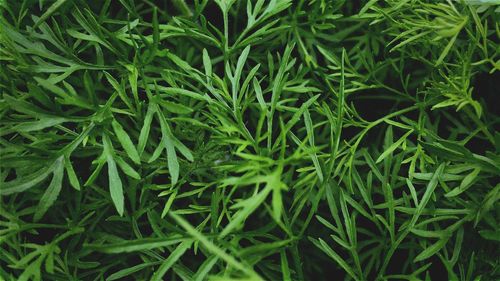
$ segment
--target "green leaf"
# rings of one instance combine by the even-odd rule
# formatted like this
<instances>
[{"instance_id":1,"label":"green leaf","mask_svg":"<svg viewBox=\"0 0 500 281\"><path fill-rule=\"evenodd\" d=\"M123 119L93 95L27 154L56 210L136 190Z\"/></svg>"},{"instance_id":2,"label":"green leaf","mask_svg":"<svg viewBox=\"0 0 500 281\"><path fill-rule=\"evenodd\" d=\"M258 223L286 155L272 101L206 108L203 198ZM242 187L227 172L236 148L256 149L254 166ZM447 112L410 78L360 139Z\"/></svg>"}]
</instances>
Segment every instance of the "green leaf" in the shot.
<instances>
[{"instance_id":1,"label":"green leaf","mask_svg":"<svg viewBox=\"0 0 500 281\"><path fill-rule=\"evenodd\" d=\"M312 97L301 105L301 107L295 112L290 120L286 125L285 131L289 131L300 119L300 118L309 107L318 99L320 95L319 94Z\"/></svg>"},{"instance_id":2,"label":"green leaf","mask_svg":"<svg viewBox=\"0 0 500 281\"><path fill-rule=\"evenodd\" d=\"M129 136L120 124L115 120L112 121L112 126L116 136L117 136L118 140L131 160L135 162L136 164L140 164L140 158L135 146L134 145L131 140Z\"/></svg>"},{"instance_id":3,"label":"green leaf","mask_svg":"<svg viewBox=\"0 0 500 281\"><path fill-rule=\"evenodd\" d=\"M242 72L250 51L250 46L247 46L242 52L238 60L234 74L234 75L231 80L232 84L232 94L234 110L236 110L238 98L237 94L238 94L239 89L240 85L240 81Z\"/></svg>"},{"instance_id":4,"label":"green leaf","mask_svg":"<svg viewBox=\"0 0 500 281\"><path fill-rule=\"evenodd\" d=\"M441 64L450 51L458 36L458 32L456 35L451 38L446 46L441 53L435 64L435 66L437 66ZM460 28L461 30L461 27Z\"/></svg>"},{"instance_id":5,"label":"green leaf","mask_svg":"<svg viewBox=\"0 0 500 281\"><path fill-rule=\"evenodd\" d=\"M286 253L285 251L281 251L280 254L281 265L282 279L284 281L291 281L291 274L287 257L286 258Z\"/></svg>"},{"instance_id":6,"label":"green leaf","mask_svg":"<svg viewBox=\"0 0 500 281\"><path fill-rule=\"evenodd\" d=\"M361 16L366 13L369 9L376 4L377 0L369 0L362 8L359 12L360 17Z\"/></svg>"},{"instance_id":7,"label":"green leaf","mask_svg":"<svg viewBox=\"0 0 500 281\"><path fill-rule=\"evenodd\" d=\"M132 109L133 108L131 102L126 93L123 87L112 75L107 72L104 72L107 79L114 89L118 94L118 95L121 99L128 107L130 109Z\"/></svg>"},{"instance_id":8,"label":"green leaf","mask_svg":"<svg viewBox=\"0 0 500 281\"><path fill-rule=\"evenodd\" d=\"M13 128L13 130L20 132L29 132L42 130L46 128L49 128L67 121L67 119L58 117L53 117L49 118L43 118L37 121L31 122L26 122L18 125Z\"/></svg>"},{"instance_id":9,"label":"green leaf","mask_svg":"<svg viewBox=\"0 0 500 281\"><path fill-rule=\"evenodd\" d=\"M444 195L447 197L452 197L457 196L467 190L473 183L481 171L481 169L477 167L470 172L470 173L465 176L461 182L459 187L455 188L449 192Z\"/></svg>"},{"instance_id":10,"label":"green leaf","mask_svg":"<svg viewBox=\"0 0 500 281\"><path fill-rule=\"evenodd\" d=\"M201 243L207 250L225 261L231 266L245 273L249 276L253 278L253 280L263 280L254 270L244 265L238 261L233 257L217 246L212 242L204 235L197 230L181 217L173 212L170 212L170 216L173 217L176 222L190 235Z\"/></svg>"},{"instance_id":11,"label":"green leaf","mask_svg":"<svg viewBox=\"0 0 500 281\"><path fill-rule=\"evenodd\" d=\"M433 173L432 177L426 187L424 194L421 199L419 204L417 207L410 223L413 226L419 218L434 192L434 191L438 184L440 178L443 172L445 167L445 163L441 163L438 167L434 173Z\"/></svg>"},{"instance_id":12,"label":"green leaf","mask_svg":"<svg viewBox=\"0 0 500 281\"><path fill-rule=\"evenodd\" d=\"M192 241L185 241L178 245L177 247L168 257L168 258L164 260L154 274L151 279L153 281L159 281L164 280L163 277L168 270L176 263L179 258L183 256L186 251L190 248L193 243Z\"/></svg>"},{"instance_id":13,"label":"green leaf","mask_svg":"<svg viewBox=\"0 0 500 281\"><path fill-rule=\"evenodd\" d=\"M173 138L174 145L177 150L189 161L194 161L194 157L190 149L188 148L176 138Z\"/></svg>"},{"instance_id":14,"label":"green leaf","mask_svg":"<svg viewBox=\"0 0 500 281\"><path fill-rule=\"evenodd\" d=\"M209 96L205 94L205 95L192 91L180 88L169 87L161 86L157 86L159 92L164 93L168 95L175 96L177 95L191 98L197 100L208 102L212 102ZM153 88L153 85L150 86Z\"/></svg>"},{"instance_id":15,"label":"green leaf","mask_svg":"<svg viewBox=\"0 0 500 281\"><path fill-rule=\"evenodd\" d=\"M170 175L171 175L172 181L172 185L176 184L178 180L180 171L180 167L175 150L174 144L171 138L169 137L165 137L164 142L167 154L167 163Z\"/></svg>"},{"instance_id":16,"label":"green leaf","mask_svg":"<svg viewBox=\"0 0 500 281\"><path fill-rule=\"evenodd\" d=\"M136 66L131 64L127 64L129 65L125 65L125 66L129 72L128 76L128 80L136 103L138 103L139 99L138 88L138 75L139 77L138 71Z\"/></svg>"},{"instance_id":17,"label":"green leaf","mask_svg":"<svg viewBox=\"0 0 500 281\"><path fill-rule=\"evenodd\" d=\"M199 267L197 272L194 274L193 279L195 281L203 281L209 273L211 269L215 266L219 259L216 255L212 255L208 257L207 257L200 267Z\"/></svg>"},{"instance_id":18,"label":"green leaf","mask_svg":"<svg viewBox=\"0 0 500 281\"><path fill-rule=\"evenodd\" d=\"M429 258L433 256L438 252L445 246L448 241L448 238L444 238L440 239L435 243L428 247L423 251L418 254L416 258L415 256L414 262L418 262Z\"/></svg>"},{"instance_id":19,"label":"green leaf","mask_svg":"<svg viewBox=\"0 0 500 281\"><path fill-rule=\"evenodd\" d=\"M280 221L281 219L282 212L283 206L283 201L281 191L282 187L282 183L278 181L274 182L268 183L273 185L272 200L272 204L273 216L276 221Z\"/></svg>"},{"instance_id":20,"label":"green leaf","mask_svg":"<svg viewBox=\"0 0 500 281\"><path fill-rule=\"evenodd\" d=\"M341 209L342 217L343 215L344 224L343 224L346 230L347 235L351 246L355 245L357 239L356 230L354 227L353 220L351 219L351 215L347 208L347 202L344 196L344 192L340 189L340 198L339 200Z\"/></svg>"},{"instance_id":21,"label":"green leaf","mask_svg":"<svg viewBox=\"0 0 500 281\"><path fill-rule=\"evenodd\" d=\"M134 252L143 251L165 247L172 245L178 244L185 241L186 239L176 235L168 238L164 237L160 238L148 238L133 240L125 240L121 242L110 244L84 244L83 246L85 249L104 253L111 254L116 254Z\"/></svg>"},{"instance_id":22,"label":"green leaf","mask_svg":"<svg viewBox=\"0 0 500 281\"><path fill-rule=\"evenodd\" d=\"M177 195L177 190L175 190L169 197L169 198L165 204L165 205L162 212L161 217L162 218L164 218L169 211Z\"/></svg>"},{"instance_id":23,"label":"green leaf","mask_svg":"<svg viewBox=\"0 0 500 281\"><path fill-rule=\"evenodd\" d=\"M41 182L50 175L50 174L54 169L56 165L55 161L51 166L45 167L33 173L11 181L7 182L3 182L0 186L0 195L9 195L13 193L17 193L22 192L31 188Z\"/></svg>"},{"instance_id":24,"label":"green leaf","mask_svg":"<svg viewBox=\"0 0 500 281\"><path fill-rule=\"evenodd\" d=\"M211 77L212 75L212 63L207 50L205 49L203 49L203 63L205 71L205 73L207 77Z\"/></svg>"},{"instance_id":25,"label":"green leaf","mask_svg":"<svg viewBox=\"0 0 500 281\"><path fill-rule=\"evenodd\" d=\"M145 116L143 126L140 132L137 149L138 153L138 154L142 155L147 143L149 134L151 129L151 125L153 118L154 115L156 111L156 108L154 104L150 102Z\"/></svg>"},{"instance_id":26,"label":"green leaf","mask_svg":"<svg viewBox=\"0 0 500 281\"><path fill-rule=\"evenodd\" d=\"M37 28L41 24L63 5L67 0L57 0L42 14L33 27L33 29Z\"/></svg>"},{"instance_id":27,"label":"green leaf","mask_svg":"<svg viewBox=\"0 0 500 281\"><path fill-rule=\"evenodd\" d=\"M74 189L79 190L80 190L80 183L76 174L73 168L73 166L69 157L65 157L64 164L66 171L70 184Z\"/></svg>"},{"instance_id":28,"label":"green leaf","mask_svg":"<svg viewBox=\"0 0 500 281\"><path fill-rule=\"evenodd\" d=\"M141 177L138 173L138 172L133 169L129 164L120 157L118 156L113 157L120 168L124 173L132 178L137 179L141 179Z\"/></svg>"},{"instance_id":29,"label":"green leaf","mask_svg":"<svg viewBox=\"0 0 500 281\"><path fill-rule=\"evenodd\" d=\"M385 150L381 155L377 158L376 163L379 163L400 146L407 138L413 131L414 130L411 130L406 133L399 139L387 148Z\"/></svg>"},{"instance_id":30,"label":"green leaf","mask_svg":"<svg viewBox=\"0 0 500 281\"><path fill-rule=\"evenodd\" d=\"M151 268L159 264L160 262L156 261L158 262L151 262L143 263L127 268L118 271L112 274L107 278L106 277L106 281L123 280L123 279L131 276L136 272L140 271L147 268Z\"/></svg>"},{"instance_id":31,"label":"green leaf","mask_svg":"<svg viewBox=\"0 0 500 281\"><path fill-rule=\"evenodd\" d=\"M304 120L306 127L306 129L310 146L315 150L315 146L314 131L313 125L309 111L306 109L304 112ZM322 182L323 180L323 173L317 156L315 152L312 152L311 155L312 160L318 176L319 181Z\"/></svg>"},{"instance_id":32,"label":"green leaf","mask_svg":"<svg viewBox=\"0 0 500 281\"><path fill-rule=\"evenodd\" d=\"M53 177L48 187L41 198L35 212L34 216L34 220L36 221L40 220L49 208L53 205L59 194L62 187L62 182L64 174L64 156L60 156L55 162L54 166Z\"/></svg>"},{"instance_id":33,"label":"green leaf","mask_svg":"<svg viewBox=\"0 0 500 281\"><path fill-rule=\"evenodd\" d=\"M193 109L187 106L185 106L179 103L177 103L166 101L160 101L159 104L169 111L173 113L180 114L189 114L193 112Z\"/></svg>"},{"instance_id":34,"label":"green leaf","mask_svg":"<svg viewBox=\"0 0 500 281\"><path fill-rule=\"evenodd\" d=\"M164 147L167 153L167 165L169 170L170 176L171 174L172 185L175 185L179 179L180 167L175 149L174 137L173 137L168 123L167 122L165 117L161 111L156 110L159 118L162 135L162 139L161 142L163 146L159 146L149 161L151 162L154 156L158 157ZM188 155L192 160L192 155Z\"/></svg>"},{"instance_id":35,"label":"green leaf","mask_svg":"<svg viewBox=\"0 0 500 281\"><path fill-rule=\"evenodd\" d=\"M114 154L112 145L110 141L108 136L104 135L103 136L104 153L108 168L108 173L109 189L112 200L119 215L122 216L124 211L124 199L122 183L116 165L113 155Z\"/></svg>"},{"instance_id":36,"label":"green leaf","mask_svg":"<svg viewBox=\"0 0 500 281\"><path fill-rule=\"evenodd\" d=\"M265 180L266 184L263 189L251 197L239 202L238 205L233 206L233 208L241 206L241 209L236 212L224 229L220 232L219 236L224 237L234 230L235 228L240 226L265 200L271 191L273 192L273 216L277 221L280 220L282 209L281 194L277 195L276 194L282 192L280 191L282 184L280 180L280 174L278 170L262 179ZM253 178L254 181L259 179Z\"/></svg>"},{"instance_id":37,"label":"green leaf","mask_svg":"<svg viewBox=\"0 0 500 281\"><path fill-rule=\"evenodd\" d=\"M264 99L261 87L259 82L254 76L253 80L253 84L257 99L260 106L262 110L267 111L267 105Z\"/></svg>"},{"instance_id":38,"label":"green leaf","mask_svg":"<svg viewBox=\"0 0 500 281\"><path fill-rule=\"evenodd\" d=\"M160 42L160 31L158 19L158 10L156 6L154 6L153 9L152 21L153 31L153 42L152 46L153 50L151 56L151 58L154 57L155 53L158 49Z\"/></svg>"},{"instance_id":39,"label":"green leaf","mask_svg":"<svg viewBox=\"0 0 500 281\"><path fill-rule=\"evenodd\" d=\"M464 178L460 184L460 189L463 190L464 190L470 186L474 181L477 177L481 170L480 168L474 168L473 171L466 176Z\"/></svg>"},{"instance_id":40,"label":"green leaf","mask_svg":"<svg viewBox=\"0 0 500 281\"><path fill-rule=\"evenodd\" d=\"M500 242L500 230L483 230L479 231L480 236L488 240Z\"/></svg>"},{"instance_id":41,"label":"green leaf","mask_svg":"<svg viewBox=\"0 0 500 281\"><path fill-rule=\"evenodd\" d=\"M329 246L327 245L325 241L320 238L317 240L312 240L313 243L330 257L343 269L355 280L359 280L359 279L352 268L348 265L349 264Z\"/></svg>"}]
</instances>

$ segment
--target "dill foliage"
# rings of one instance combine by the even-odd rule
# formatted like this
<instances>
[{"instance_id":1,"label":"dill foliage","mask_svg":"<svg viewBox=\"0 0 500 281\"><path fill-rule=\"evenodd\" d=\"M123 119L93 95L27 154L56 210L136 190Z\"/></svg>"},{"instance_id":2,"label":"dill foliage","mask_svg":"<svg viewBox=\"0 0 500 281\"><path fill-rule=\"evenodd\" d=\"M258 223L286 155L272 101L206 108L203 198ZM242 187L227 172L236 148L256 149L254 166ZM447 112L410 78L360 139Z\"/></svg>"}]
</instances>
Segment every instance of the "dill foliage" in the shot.
<instances>
[{"instance_id":1,"label":"dill foliage","mask_svg":"<svg viewBox=\"0 0 500 281\"><path fill-rule=\"evenodd\" d=\"M323 0L85 0L2 0L0 23L0 280L472 280L498 280L500 267L500 138L499 95L500 47L500 4L498 0L371 0L367 1Z\"/></svg>"}]
</instances>

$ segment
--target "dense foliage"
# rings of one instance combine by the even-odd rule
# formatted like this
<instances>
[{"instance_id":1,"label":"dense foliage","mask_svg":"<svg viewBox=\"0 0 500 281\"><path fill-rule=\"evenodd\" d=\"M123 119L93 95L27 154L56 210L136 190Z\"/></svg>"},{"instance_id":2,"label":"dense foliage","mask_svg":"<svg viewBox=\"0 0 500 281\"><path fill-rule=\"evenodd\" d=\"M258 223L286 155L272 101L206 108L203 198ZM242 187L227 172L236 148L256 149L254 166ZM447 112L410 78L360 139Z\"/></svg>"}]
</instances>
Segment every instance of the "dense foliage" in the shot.
<instances>
[{"instance_id":1,"label":"dense foliage","mask_svg":"<svg viewBox=\"0 0 500 281\"><path fill-rule=\"evenodd\" d=\"M326 0L165 0L1 0L0 37L0 158L0 280L465 280L498 280L500 276L500 182L500 96L500 3L496 0L376 0L364 1Z\"/></svg>"}]
</instances>

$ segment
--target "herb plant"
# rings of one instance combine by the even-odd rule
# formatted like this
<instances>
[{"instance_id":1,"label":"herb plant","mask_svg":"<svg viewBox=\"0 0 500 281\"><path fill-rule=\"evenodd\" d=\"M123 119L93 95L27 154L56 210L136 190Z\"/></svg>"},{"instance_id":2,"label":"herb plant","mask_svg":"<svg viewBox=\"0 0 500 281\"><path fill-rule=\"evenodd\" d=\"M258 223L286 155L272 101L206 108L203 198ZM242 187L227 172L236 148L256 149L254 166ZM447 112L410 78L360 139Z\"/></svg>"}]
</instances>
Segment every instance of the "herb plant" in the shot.
<instances>
[{"instance_id":1,"label":"herb plant","mask_svg":"<svg viewBox=\"0 0 500 281\"><path fill-rule=\"evenodd\" d=\"M0 0L0 129L0 280L480 280L500 279L500 132L499 102L500 40L500 4L498 0L371 0L367 1L321 0L143 0Z\"/></svg>"}]
</instances>

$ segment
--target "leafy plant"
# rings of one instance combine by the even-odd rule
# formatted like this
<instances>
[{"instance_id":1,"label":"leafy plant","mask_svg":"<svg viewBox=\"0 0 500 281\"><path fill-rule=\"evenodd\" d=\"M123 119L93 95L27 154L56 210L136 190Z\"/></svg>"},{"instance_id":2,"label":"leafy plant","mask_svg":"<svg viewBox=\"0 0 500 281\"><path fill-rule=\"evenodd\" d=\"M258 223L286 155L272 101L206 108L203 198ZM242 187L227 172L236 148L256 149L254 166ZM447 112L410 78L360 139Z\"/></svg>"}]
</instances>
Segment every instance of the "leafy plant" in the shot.
<instances>
[{"instance_id":1,"label":"leafy plant","mask_svg":"<svg viewBox=\"0 0 500 281\"><path fill-rule=\"evenodd\" d=\"M499 1L392 1L260 0L84 1L80 0L32 1L0 1L0 92L0 246L0 280L332 280L497 280L499 275L500 140L496 82L499 69Z\"/></svg>"}]
</instances>

